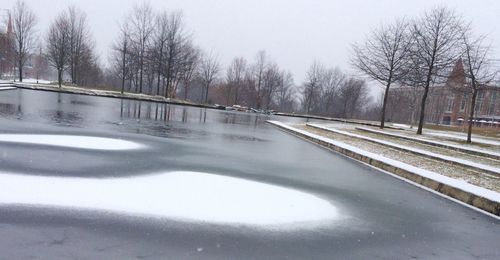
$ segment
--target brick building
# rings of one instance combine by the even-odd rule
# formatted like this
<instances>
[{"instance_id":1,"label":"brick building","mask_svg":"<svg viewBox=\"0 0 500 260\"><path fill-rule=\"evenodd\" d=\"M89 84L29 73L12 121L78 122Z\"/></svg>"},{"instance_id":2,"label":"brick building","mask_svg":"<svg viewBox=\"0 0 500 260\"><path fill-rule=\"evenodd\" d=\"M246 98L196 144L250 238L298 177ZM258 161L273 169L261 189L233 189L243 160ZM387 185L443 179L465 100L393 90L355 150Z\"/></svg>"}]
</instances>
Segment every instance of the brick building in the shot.
<instances>
[{"instance_id":1,"label":"brick building","mask_svg":"<svg viewBox=\"0 0 500 260\"><path fill-rule=\"evenodd\" d=\"M431 87L427 98L425 120L428 123L451 125L462 125L468 121L472 95L469 88L466 86L467 82L465 76L463 63L460 59L455 65L445 84L439 84ZM399 87L391 90L389 98L393 100L388 103L389 115L393 115L389 119L396 122L411 123L411 117L414 122L419 115L420 102L423 89L417 89L410 87ZM477 94L474 125L484 127L500 127L500 83L490 85L481 87Z\"/></svg>"}]
</instances>

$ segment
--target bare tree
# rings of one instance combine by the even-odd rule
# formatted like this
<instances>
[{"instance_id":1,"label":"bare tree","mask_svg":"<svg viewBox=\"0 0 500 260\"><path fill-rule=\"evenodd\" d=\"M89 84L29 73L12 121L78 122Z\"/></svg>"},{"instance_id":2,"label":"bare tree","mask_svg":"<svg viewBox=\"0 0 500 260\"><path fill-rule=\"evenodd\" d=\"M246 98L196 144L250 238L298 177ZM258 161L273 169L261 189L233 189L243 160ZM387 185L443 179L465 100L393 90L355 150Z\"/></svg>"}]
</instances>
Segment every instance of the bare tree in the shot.
<instances>
[{"instance_id":1,"label":"bare tree","mask_svg":"<svg viewBox=\"0 0 500 260\"><path fill-rule=\"evenodd\" d=\"M80 74L85 72L82 67L83 63L92 61L93 50L94 46L91 37L86 15L83 11L74 6L70 6L67 11L69 25L68 46L68 68L72 83L77 84L81 83Z\"/></svg>"},{"instance_id":2,"label":"bare tree","mask_svg":"<svg viewBox=\"0 0 500 260\"><path fill-rule=\"evenodd\" d=\"M303 100L304 110L306 114L309 114L313 108L313 105L317 104L318 99L321 92L321 84L324 68L320 63L314 62L309 68L306 74L306 78L303 84Z\"/></svg>"},{"instance_id":3,"label":"bare tree","mask_svg":"<svg viewBox=\"0 0 500 260\"><path fill-rule=\"evenodd\" d=\"M256 57L256 62L253 67L253 73L255 86L256 102L256 107L257 109L261 109L262 105L262 91L264 78L264 74L267 67L267 56L265 50L260 50L262 51L259 51Z\"/></svg>"},{"instance_id":4,"label":"bare tree","mask_svg":"<svg viewBox=\"0 0 500 260\"><path fill-rule=\"evenodd\" d=\"M130 18L131 26L131 38L135 46L137 58L138 76L138 82L139 88L138 92L142 94L144 79L143 81L144 73L144 67L146 62L145 60L147 48L153 32L153 14L152 7L148 3L144 2L140 5L136 5L133 10Z\"/></svg>"},{"instance_id":5,"label":"bare tree","mask_svg":"<svg viewBox=\"0 0 500 260\"><path fill-rule=\"evenodd\" d=\"M478 92L488 86L495 78L498 72L492 69L491 50L491 45L486 45L484 42L486 38L485 36L474 37L469 29L462 32L462 39L464 48L464 52L463 56L465 76L468 82L463 86L469 90L465 91L472 94L468 128L467 143L471 143L472 128L474 117L474 113L476 109L476 101Z\"/></svg>"},{"instance_id":6,"label":"bare tree","mask_svg":"<svg viewBox=\"0 0 500 260\"><path fill-rule=\"evenodd\" d=\"M58 82L60 88L62 84L63 73L67 66L68 58L69 55L68 50L68 42L70 26L66 12L61 12L56 18L49 27L49 31L46 39L47 53L47 57L50 65L56 69L58 74Z\"/></svg>"},{"instance_id":7,"label":"bare tree","mask_svg":"<svg viewBox=\"0 0 500 260\"><path fill-rule=\"evenodd\" d=\"M426 101L429 93L429 89L432 83L443 78L442 72L454 64L460 55L461 35L463 24L462 18L456 15L455 12L444 7L440 7L427 12L419 19L414 22L413 29L414 42L415 46L413 55L422 63L420 69L424 71L425 79L423 86L424 90L421 101L419 122L417 134L422 134L425 117L425 111Z\"/></svg>"},{"instance_id":8,"label":"bare tree","mask_svg":"<svg viewBox=\"0 0 500 260\"><path fill-rule=\"evenodd\" d=\"M338 68L325 69L321 78L321 92L320 105L322 109L325 114L329 114L333 113L334 105L335 105L339 90L343 83L346 77Z\"/></svg>"},{"instance_id":9,"label":"bare tree","mask_svg":"<svg viewBox=\"0 0 500 260\"><path fill-rule=\"evenodd\" d=\"M184 28L183 16L182 12L176 12L171 14L168 23L168 31L166 45L165 65L166 91L166 95L175 95L176 91L176 86L180 83L182 71L182 60L183 50L185 46L189 46L190 44L189 38L185 35Z\"/></svg>"},{"instance_id":10,"label":"bare tree","mask_svg":"<svg viewBox=\"0 0 500 260\"><path fill-rule=\"evenodd\" d=\"M124 92L125 86L125 82L130 76L130 60L129 55L130 49L130 39L128 23L125 21L120 27L120 33L119 37L113 45L112 49L115 52L114 57L114 63L116 71L119 75L121 79L121 94L125 93Z\"/></svg>"},{"instance_id":11,"label":"bare tree","mask_svg":"<svg viewBox=\"0 0 500 260\"><path fill-rule=\"evenodd\" d=\"M203 96L205 104L206 103L208 103L208 93L209 89L217 78L218 78L220 70L220 65L217 57L211 52L209 54L205 54L201 61L200 68L200 78L204 88L204 92Z\"/></svg>"},{"instance_id":12,"label":"bare tree","mask_svg":"<svg viewBox=\"0 0 500 260\"><path fill-rule=\"evenodd\" d=\"M199 49L195 47L188 43L183 49L182 68L182 72L180 78L183 84L184 88L184 100L188 99L188 96L191 83L199 65L201 53Z\"/></svg>"},{"instance_id":13,"label":"bare tree","mask_svg":"<svg viewBox=\"0 0 500 260\"><path fill-rule=\"evenodd\" d=\"M154 32L154 50L157 62L157 90L156 95L159 95L160 93L161 75L163 74L165 50L169 34L169 16L167 12L163 11L156 16L155 25L156 29Z\"/></svg>"},{"instance_id":14,"label":"bare tree","mask_svg":"<svg viewBox=\"0 0 500 260\"><path fill-rule=\"evenodd\" d=\"M353 45L353 50L354 56L352 59L352 63L357 69L385 86L385 91L383 101L382 110L380 118L380 128L384 128L386 108L389 95L389 89L393 83L401 80L405 73L404 72L406 58L410 50L411 42L408 31L409 27L409 23L404 20L398 20L393 23L386 26L382 26L372 32L368 39L361 45L357 44Z\"/></svg>"},{"instance_id":15,"label":"bare tree","mask_svg":"<svg viewBox=\"0 0 500 260\"><path fill-rule=\"evenodd\" d=\"M265 109L270 109L270 106L271 107L276 90L282 82L282 73L279 68L277 64L273 62L268 65L266 70L265 70L263 83L262 96L262 101L263 99L265 105Z\"/></svg>"},{"instance_id":16,"label":"bare tree","mask_svg":"<svg viewBox=\"0 0 500 260\"><path fill-rule=\"evenodd\" d=\"M360 111L363 105L367 99L367 92L366 83L362 80L354 78L347 78L343 83L339 91L339 102L342 106L342 111L341 116L344 118L352 118L356 113Z\"/></svg>"},{"instance_id":17,"label":"bare tree","mask_svg":"<svg viewBox=\"0 0 500 260\"><path fill-rule=\"evenodd\" d=\"M294 82L292 74L289 72L285 72L283 71L280 78L281 82L278 86L277 91L276 89L277 95L277 108L281 111L292 111L294 108L294 93L295 95L294 88Z\"/></svg>"},{"instance_id":18,"label":"bare tree","mask_svg":"<svg viewBox=\"0 0 500 260\"><path fill-rule=\"evenodd\" d=\"M227 105L229 105L231 94L234 96L233 103L236 104L240 101L239 96L241 87L244 82L244 79L247 68L247 64L246 60L242 57L234 58L227 69L226 76L226 83L228 87L227 94L226 92L227 98Z\"/></svg>"},{"instance_id":19,"label":"bare tree","mask_svg":"<svg viewBox=\"0 0 500 260\"><path fill-rule=\"evenodd\" d=\"M23 68L25 64L29 57L30 53L36 46L36 42L37 38L35 33L35 28L37 21L37 19L35 15L23 0L18 0L15 4L13 10L13 23L14 39L15 59L18 67L19 75L19 81L22 82L23 78Z\"/></svg>"}]
</instances>

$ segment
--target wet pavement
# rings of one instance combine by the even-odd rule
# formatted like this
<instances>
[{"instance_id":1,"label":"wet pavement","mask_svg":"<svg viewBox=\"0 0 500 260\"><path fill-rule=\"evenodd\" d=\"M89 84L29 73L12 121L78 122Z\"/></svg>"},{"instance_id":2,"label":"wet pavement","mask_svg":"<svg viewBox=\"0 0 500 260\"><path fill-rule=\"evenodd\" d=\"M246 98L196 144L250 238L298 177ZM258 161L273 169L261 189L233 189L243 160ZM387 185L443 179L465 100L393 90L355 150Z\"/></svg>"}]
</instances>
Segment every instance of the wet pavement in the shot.
<instances>
[{"instance_id":1,"label":"wet pavement","mask_svg":"<svg viewBox=\"0 0 500 260\"><path fill-rule=\"evenodd\" d=\"M145 149L107 151L23 143L0 142L0 172L25 176L95 178L125 178L177 171L190 171L234 177L289 188L314 195L327 201L334 206L341 217L314 226L295 229L268 228L249 225L231 225L125 214L120 212L30 204L0 204L0 259L166 259L233 259L256 258L329 259L333 258L374 259L472 259L500 259L500 221L385 174L367 166L328 151L265 124L266 119L299 122L303 119L276 117L134 101L16 89L0 92L0 134L53 134L116 138L144 145ZM147 191L136 196L148 197ZM0 189L3 183L0 173Z\"/></svg>"}]
</instances>

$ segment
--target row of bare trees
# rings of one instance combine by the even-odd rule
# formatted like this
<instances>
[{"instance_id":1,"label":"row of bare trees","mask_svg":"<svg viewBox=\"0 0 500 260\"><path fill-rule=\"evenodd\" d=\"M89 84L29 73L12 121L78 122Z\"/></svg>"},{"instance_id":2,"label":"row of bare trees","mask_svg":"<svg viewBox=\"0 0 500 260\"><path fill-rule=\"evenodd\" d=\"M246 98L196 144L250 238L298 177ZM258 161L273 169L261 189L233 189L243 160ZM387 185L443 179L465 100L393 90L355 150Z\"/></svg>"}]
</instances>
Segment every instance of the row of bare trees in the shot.
<instances>
[{"instance_id":1,"label":"row of bare trees","mask_svg":"<svg viewBox=\"0 0 500 260\"><path fill-rule=\"evenodd\" d=\"M74 6L72 6L57 15L55 19L50 26L46 38L46 55L50 65L57 70L58 78L58 83L60 87L63 81L63 74L67 72L73 84L84 85L94 85L100 72L97 56L95 52L94 42L92 38L85 13Z\"/></svg>"},{"instance_id":2,"label":"row of bare trees","mask_svg":"<svg viewBox=\"0 0 500 260\"><path fill-rule=\"evenodd\" d=\"M253 63L249 63L245 58L241 57L234 58L226 70L225 76L220 86L224 97L224 103L229 105L234 104L241 104L259 109L263 109L267 110L271 109L285 111L292 111L296 109L298 100L297 100L294 81L291 73L281 68L267 55L265 51L261 50L257 54Z\"/></svg>"},{"instance_id":3,"label":"row of bare trees","mask_svg":"<svg viewBox=\"0 0 500 260\"><path fill-rule=\"evenodd\" d=\"M198 68L208 59L202 55L201 50L194 45L191 36L186 30L182 13L165 11L155 12L149 4L136 5L120 26L120 34L113 45L113 53L112 57L113 71L120 79L121 91L133 91L139 93L154 94L175 98L181 86L186 94ZM209 81L208 86L213 82Z\"/></svg>"},{"instance_id":4,"label":"row of bare trees","mask_svg":"<svg viewBox=\"0 0 500 260\"><path fill-rule=\"evenodd\" d=\"M63 78L63 74L67 72L73 84L80 84L95 85L100 72L92 38L85 13L75 7L70 7L58 15L52 23L45 37L46 48L43 53L40 40L39 33L36 29L38 19L34 13L24 1L18 0L14 5L11 13L12 17L13 59L13 63L17 68L19 81L23 81L23 71L27 61L34 55L39 55L38 60L46 58L50 65L57 70L59 85L61 85Z\"/></svg>"},{"instance_id":5,"label":"row of bare trees","mask_svg":"<svg viewBox=\"0 0 500 260\"><path fill-rule=\"evenodd\" d=\"M344 74L339 68L326 68L318 62L314 62L307 71L305 80L303 84L302 93L302 99L303 111L308 114L316 114L347 118L359 117L363 110L364 106L368 100L368 89L364 80Z\"/></svg>"},{"instance_id":6,"label":"row of bare trees","mask_svg":"<svg viewBox=\"0 0 500 260\"><path fill-rule=\"evenodd\" d=\"M465 76L468 83L464 86L456 86L458 91L472 94L469 124L469 133L468 142L470 142L471 131L474 114L476 97L479 89L488 85L495 77L496 73L492 68L490 47L485 44L485 36L475 37L470 23L465 22L462 17L446 7L438 7L426 12L421 16L410 20L406 19L399 19L392 23L373 30L363 43L353 45L352 64L361 72L384 85L385 89L383 104L380 117L380 128L384 127L386 108L389 96L389 90L393 85L408 86L422 89L420 104L420 113L417 134L422 134L426 109L426 102L433 86L446 82L452 67L460 58L465 66Z\"/></svg>"},{"instance_id":7,"label":"row of bare trees","mask_svg":"<svg viewBox=\"0 0 500 260\"><path fill-rule=\"evenodd\" d=\"M226 70L224 78L220 80L219 91L222 95L223 103L228 105L237 104L241 104L259 109L272 109L288 111L292 111L296 105L296 96L294 83L292 74L286 70L282 69L267 55L265 51L261 50L257 54L253 63L249 63L244 57L237 57L233 59Z\"/></svg>"}]
</instances>

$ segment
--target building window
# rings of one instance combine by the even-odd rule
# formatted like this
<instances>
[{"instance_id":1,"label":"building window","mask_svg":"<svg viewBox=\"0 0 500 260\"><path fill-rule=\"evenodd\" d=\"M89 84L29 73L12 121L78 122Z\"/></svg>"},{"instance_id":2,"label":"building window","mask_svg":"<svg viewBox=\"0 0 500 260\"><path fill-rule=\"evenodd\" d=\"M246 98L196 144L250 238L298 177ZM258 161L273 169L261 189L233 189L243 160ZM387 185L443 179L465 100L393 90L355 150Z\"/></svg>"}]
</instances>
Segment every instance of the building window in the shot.
<instances>
[{"instance_id":1,"label":"building window","mask_svg":"<svg viewBox=\"0 0 500 260\"><path fill-rule=\"evenodd\" d=\"M455 100L451 97L450 96L447 100L447 103L446 112L451 112L453 108L453 102Z\"/></svg>"},{"instance_id":2,"label":"building window","mask_svg":"<svg viewBox=\"0 0 500 260\"><path fill-rule=\"evenodd\" d=\"M483 100L482 99L478 99L476 103L475 110L474 110L476 113L480 113L482 109L483 104Z\"/></svg>"},{"instance_id":3,"label":"building window","mask_svg":"<svg viewBox=\"0 0 500 260\"><path fill-rule=\"evenodd\" d=\"M475 109L475 113L481 113L483 107L484 95L484 91L480 90L479 90L477 95L477 99Z\"/></svg>"},{"instance_id":4,"label":"building window","mask_svg":"<svg viewBox=\"0 0 500 260\"><path fill-rule=\"evenodd\" d=\"M488 111L488 115L494 115L495 113L495 107L497 100L498 92L496 91L492 91L491 94L489 102Z\"/></svg>"},{"instance_id":5,"label":"building window","mask_svg":"<svg viewBox=\"0 0 500 260\"><path fill-rule=\"evenodd\" d=\"M460 109L460 111L464 111L466 107L468 99L468 95L466 94L464 94L462 98Z\"/></svg>"}]
</instances>

